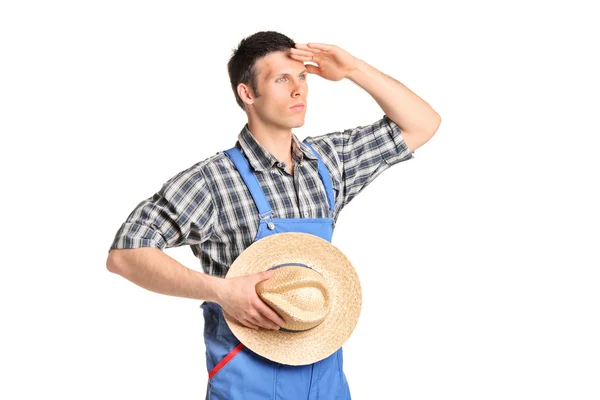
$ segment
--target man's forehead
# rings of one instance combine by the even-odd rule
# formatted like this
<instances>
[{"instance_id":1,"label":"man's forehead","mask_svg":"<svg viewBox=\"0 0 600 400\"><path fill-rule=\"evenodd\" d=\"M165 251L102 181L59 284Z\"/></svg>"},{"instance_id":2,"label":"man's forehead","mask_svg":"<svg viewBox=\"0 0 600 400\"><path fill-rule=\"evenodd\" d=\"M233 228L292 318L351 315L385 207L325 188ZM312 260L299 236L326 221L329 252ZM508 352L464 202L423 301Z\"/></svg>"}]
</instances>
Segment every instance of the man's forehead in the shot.
<instances>
[{"instance_id":1,"label":"man's forehead","mask_svg":"<svg viewBox=\"0 0 600 400\"><path fill-rule=\"evenodd\" d=\"M280 75L300 75L303 73L307 72L306 68L303 66L299 68L293 68L293 69L285 67L284 68L274 69L272 71L265 75L265 79L267 79Z\"/></svg>"},{"instance_id":2,"label":"man's forehead","mask_svg":"<svg viewBox=\"0 0 600 400\"><path fill-rule=\"evenodd\" d=\"M277 52L279 53L272 53L259 60L260 75L265 79L280 74L296 74L298 75L307 70L303 62L292 59L289 55L289 53Z\"/></svg>"}]
</instances>

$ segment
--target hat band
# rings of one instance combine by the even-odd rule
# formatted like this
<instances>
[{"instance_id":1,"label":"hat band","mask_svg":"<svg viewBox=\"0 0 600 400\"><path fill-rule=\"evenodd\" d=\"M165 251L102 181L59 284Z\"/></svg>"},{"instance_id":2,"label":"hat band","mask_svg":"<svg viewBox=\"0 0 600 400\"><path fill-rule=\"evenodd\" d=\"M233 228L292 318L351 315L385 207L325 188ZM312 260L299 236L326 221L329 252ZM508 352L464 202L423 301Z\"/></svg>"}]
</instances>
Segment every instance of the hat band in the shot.
<instances>
[{"instance_id":1,"label":"hat band","mask_svg":"<svg viewBox=\"0 0 600 400\"><path fill-rule=\"evenodd\" d=\"M319 273L319 275L323 276L320 272L303 263L283 263L285 264L280 264L273 267L268 270L274 270L282 267L291 266L298 266L308 268L318 273ZM313 327L307 329L301 330L292 330L281 327L280 326L279 331L288 332L305 332L313 329L320 325L323 321L321 321L321 322Z\"/></svg>"},{"instance_id":2,"label":"hat band","mask_svg":"<svg viewBox=\"0 0 600 400\"><path fill-rule=\"evenodd\" d=\"M316 272L320 275L323 276L320 272L305 264L301 263L283 263L285 264L280 264L273 267L268 270L274 270L282 267L289 266L298 266L308 268Z\"/></svg>"}]
</instances>

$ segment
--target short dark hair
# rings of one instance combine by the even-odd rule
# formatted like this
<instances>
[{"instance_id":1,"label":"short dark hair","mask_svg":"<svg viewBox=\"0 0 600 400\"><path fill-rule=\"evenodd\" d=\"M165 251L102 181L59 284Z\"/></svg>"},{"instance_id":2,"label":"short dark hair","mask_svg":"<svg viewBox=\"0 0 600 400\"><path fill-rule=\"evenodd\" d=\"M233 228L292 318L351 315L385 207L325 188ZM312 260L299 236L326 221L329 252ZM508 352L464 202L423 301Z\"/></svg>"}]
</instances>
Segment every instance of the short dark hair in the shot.
<instances>
[{"instance_id":1,"label":"short dark hair","mask_svg":"<svg viewBox=\"0 0 600 400\"><path fill-rule=\"evenodd\" d=\"M228 72L237 103L245 111L244 104L237 92L237 86L241 83L248 84L252 89L256 97L260 96L257 89L257 72L255 68L256 61L261 58L272 52L283 51L289 51L289 49L295 47L295 42L288 37L280 33L273 31L261 31L242 39L238 46L234 51L228 63Z\"/></svg>"}]
</instances>

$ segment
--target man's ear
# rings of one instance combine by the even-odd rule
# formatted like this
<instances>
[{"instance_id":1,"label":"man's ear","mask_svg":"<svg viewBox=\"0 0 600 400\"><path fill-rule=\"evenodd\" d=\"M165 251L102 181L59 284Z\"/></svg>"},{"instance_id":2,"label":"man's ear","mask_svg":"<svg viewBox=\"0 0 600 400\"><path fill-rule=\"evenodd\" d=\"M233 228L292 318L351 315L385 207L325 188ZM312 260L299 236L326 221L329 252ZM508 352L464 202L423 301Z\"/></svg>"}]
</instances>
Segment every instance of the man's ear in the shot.
<instances>
[{"instance_id":1,"label":"man's ear","mask_svg":"<svg viewBox=\"0 0 600 400\"><path fill-rule=\"evenodd\" d=\"M237 92L242 101L247 105L250 105L254 103L254 94L251 89L248 85L241 83L237 85Z\"/></svg>"}]
</instances>

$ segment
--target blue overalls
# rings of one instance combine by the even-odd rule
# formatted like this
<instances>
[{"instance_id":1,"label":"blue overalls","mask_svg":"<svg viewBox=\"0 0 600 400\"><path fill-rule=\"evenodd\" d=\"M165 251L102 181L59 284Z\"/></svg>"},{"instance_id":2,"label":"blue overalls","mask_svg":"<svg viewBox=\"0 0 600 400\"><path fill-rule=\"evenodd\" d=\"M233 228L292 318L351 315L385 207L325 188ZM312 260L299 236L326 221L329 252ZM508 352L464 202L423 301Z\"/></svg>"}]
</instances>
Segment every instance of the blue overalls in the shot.
<instances>
[{"instance_id":1,"label":"blue overalls","mask_svg":"<svg viewBox=\"0 0 600 400\"><path fill-rule=\"evenodd\" d=\"M203 302L202 306L205 320L204 337L206 348L206 359L209 376L206 399L211 400L347 400L351 399L349 388L343 369L343 356L341 348L330 356L313 364L297 366L286 365L271 361L253 352L240 343L230 330L224 319L220 305L213 302ZM280 232L300 232L313 234L331 242L334 226L334 196L331 179L326 167L312 146L305 142L309 146L318 159L318 170L329 200L330 218L273 218L272 210L259 184L246 159L236 146L225 152L232 160L252 195L260 215L259 229L254 241Z\"/></svg>"}]
</instances>

